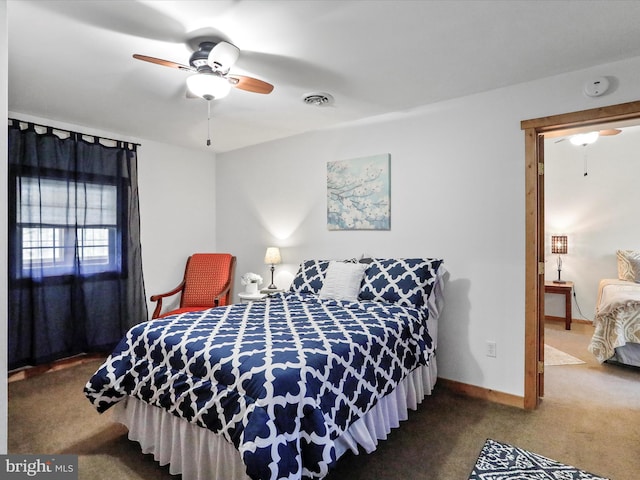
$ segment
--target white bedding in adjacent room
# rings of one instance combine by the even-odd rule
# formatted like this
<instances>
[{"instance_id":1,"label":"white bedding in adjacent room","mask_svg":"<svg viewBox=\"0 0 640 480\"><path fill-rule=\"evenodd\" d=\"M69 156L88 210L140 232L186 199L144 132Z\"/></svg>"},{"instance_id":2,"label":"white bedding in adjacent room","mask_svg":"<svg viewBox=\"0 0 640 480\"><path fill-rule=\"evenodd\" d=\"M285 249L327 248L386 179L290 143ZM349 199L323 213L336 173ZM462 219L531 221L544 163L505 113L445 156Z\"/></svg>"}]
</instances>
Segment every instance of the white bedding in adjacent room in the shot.
<instances>
[{"instance_id":1,"label":"white bedding in adjacent room","mask_svg":"<svg viewBox=\"0 0 640 480\"><path fill-rule=\"evenodd\" d=\"M600 281L594 324L595 330L588 348L601 363L610 359L616 355L615 360L621 363L630 363L640 366L638 355L631 352L619 351L627 346L631 349L637 349L636 344L640 344L640 284L630 281L615 279L604 279Z\"/></svg>"}]
</instances>

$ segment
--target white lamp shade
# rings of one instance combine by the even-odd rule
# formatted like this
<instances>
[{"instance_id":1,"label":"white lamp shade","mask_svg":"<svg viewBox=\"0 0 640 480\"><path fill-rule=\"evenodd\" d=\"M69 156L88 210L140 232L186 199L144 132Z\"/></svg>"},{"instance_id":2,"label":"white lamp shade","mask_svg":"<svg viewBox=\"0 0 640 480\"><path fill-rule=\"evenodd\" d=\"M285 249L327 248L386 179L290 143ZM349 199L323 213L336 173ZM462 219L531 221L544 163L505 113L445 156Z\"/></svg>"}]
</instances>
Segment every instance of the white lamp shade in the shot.
<instances>
[{"instance_id":1,"label":"white lamp shade","mask_svg":"<svg viewBox=\"0 0 640 480\"><path fill-rule=\"evenodd\" d=\"M223 98L229 94L231 86L227 79L217 74L203 73L198 73L187 78L187 86L190 92L197 96L207 99L207 100Z\"/></svg>"},{"instance_id":2,"label":"white lamp shade","mask_svg":"<svg viewBox=\"0 0 640 480\"><path fill-rule=\"evenodd\" d=\"M281 263L281 257L280 252L278 247L268 247L266 251L264 262L266 264L277 264Z\"/></svg>"}]
</instances>

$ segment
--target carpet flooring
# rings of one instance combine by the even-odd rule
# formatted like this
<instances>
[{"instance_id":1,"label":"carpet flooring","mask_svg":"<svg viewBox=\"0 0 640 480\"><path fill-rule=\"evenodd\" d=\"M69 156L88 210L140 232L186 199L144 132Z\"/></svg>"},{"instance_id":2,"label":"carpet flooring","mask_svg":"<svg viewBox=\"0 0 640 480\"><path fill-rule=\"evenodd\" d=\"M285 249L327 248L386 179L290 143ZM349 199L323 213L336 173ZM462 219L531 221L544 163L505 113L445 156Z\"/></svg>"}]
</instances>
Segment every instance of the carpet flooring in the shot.
<instances>
[{"instance_id":1,"label":"carpet flooring","mask_svg":"<svg viewBox=\"0 0 640 480\"><path fill-rule=\"evenodd\" d=\"M396 429L370 454L346 454L325 480L458 480L467 479L487 438L506 443L615 480L637 480L640 476L640 456L637 449L640 444L640 371L611 365L601 365L585 351L590 334L586 326L578 324L566 332L562 323L546 328L546 342L559 350L585 360L585 364L548 368L545 372L545 397L537 411L526 411L456 394L440 386ZM151 456L142 454L138 444L127 439L126 428L111 421L110 413L98 414L82 393L83 386L99 365L99 361L94 360L72 367L9 383L8 449L10 453L28 453L75 454L79 456L79 480L180 480L179 476L170 475L168 469L157 464Z\"/></svg>"},{"instance_id":2,"label":"carpet flooring","mask_svg":"<svg viewBox=\"0 0 640 480\"><path fill-rule=\"evenodd\" d=\"M609 480L604 477L597 476L590 473L514 446L488 439L482 449L472 472L468 480L521 480L525 479L536 480Z\"/></svg>"}]
</instances>

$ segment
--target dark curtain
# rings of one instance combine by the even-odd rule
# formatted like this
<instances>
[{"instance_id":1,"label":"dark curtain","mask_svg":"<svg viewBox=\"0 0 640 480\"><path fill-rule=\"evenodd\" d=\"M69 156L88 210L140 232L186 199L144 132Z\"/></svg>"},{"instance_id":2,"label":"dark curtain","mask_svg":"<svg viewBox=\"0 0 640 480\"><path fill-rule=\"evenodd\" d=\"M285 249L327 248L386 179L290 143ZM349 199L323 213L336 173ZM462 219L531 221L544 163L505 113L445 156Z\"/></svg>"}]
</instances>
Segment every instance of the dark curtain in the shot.
<instances>
[{"instance_id":1,"label":"dark curtain","mask_svg":"<svg viewBox=\"0 0 640 480\"><path fill-rule=\"evenodd\" d=\"M50 128L10 121L9 130L9 286L8 352L10 369L44 363L81 353L101 352L111 350L130 327L148 318L142 270L138 197L136 145L114 142L115 146L104 146L97 137L88 142L85 136L71 132L61 133Z\"/></svg>"}]
</instances>

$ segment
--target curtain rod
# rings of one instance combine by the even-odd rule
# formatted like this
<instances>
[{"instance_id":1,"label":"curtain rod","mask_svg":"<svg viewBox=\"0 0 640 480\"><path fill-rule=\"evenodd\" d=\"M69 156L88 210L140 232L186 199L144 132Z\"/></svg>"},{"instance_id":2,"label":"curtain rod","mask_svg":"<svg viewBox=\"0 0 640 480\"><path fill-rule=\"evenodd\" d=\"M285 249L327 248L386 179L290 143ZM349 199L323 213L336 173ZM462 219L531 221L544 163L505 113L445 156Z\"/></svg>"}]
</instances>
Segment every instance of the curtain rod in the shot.
<instances>
[{"instance_id":1,"label":"curtain rod","mask_svg":"<svg viewBox=\"0 0 640 480\"><path fill-rule=\"evenodd\" d=\"M91 137L95 139L101 140L105 140L113 142L120 143L129 144L137 146L141 146L141 144L129 141L119 140L114 139L97 135L81 133L62 128L53 127L39 124L34 122L21 120L12 118L8 118L12 123L17 122L19 127L21 123L35 126L49 130L56 130L62 132L68 133L70 135L77 135L81 137Z\"/></svg>"}]
</instances>

